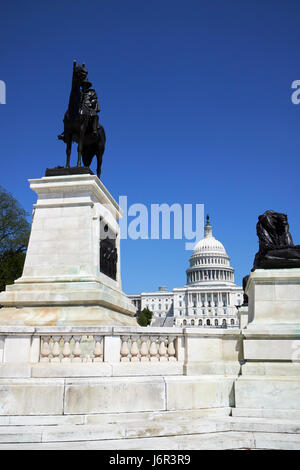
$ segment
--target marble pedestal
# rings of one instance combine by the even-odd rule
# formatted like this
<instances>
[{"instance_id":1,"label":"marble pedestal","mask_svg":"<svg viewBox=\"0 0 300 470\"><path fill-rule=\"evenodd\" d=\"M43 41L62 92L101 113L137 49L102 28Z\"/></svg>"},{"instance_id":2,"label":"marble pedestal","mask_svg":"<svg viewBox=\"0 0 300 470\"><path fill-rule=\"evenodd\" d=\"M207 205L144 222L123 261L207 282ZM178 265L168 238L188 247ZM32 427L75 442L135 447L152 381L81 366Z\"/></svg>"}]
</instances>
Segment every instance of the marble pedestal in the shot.
<instances>
[{"instance_id":1,"label":"marble pedestal","mask_svg":"<svg viewBox=\"0 0 300 470\"><path fill-rule=\"evenodd\" d=\"M239 416L267 416L274 417L300 415L300 272L299 268L294 269L258 269L251 273L246 288L249 301L248 307L249 317L249 323L243 331L243 355L242 372L235 384L235 399L236 411Z\"/></svg>"},{"instance_id":2,"label":"marble pedestal","mask_svg":"<svg viewBox=\"0 0 300 470\"><path fill-rule=\"evenodd\" d=\"M300 328L300 268L292 269L258 269L251 273L246 288L246 293L249 299L249 305L248 309L249 317L249 323L248 328L273 328L278 329L287 328Z\"/></svg>"},{"instance_id":3,"label":"marble pedestal","mask_svg":"<svg viewBox=\"0 0 300 470\"><path fill-rule=\"evenodd\" d=\"M32 228L22 277L16 280L14 284L6 287L6 291L0 294L0 325L136 325L135 308L129 298L122 292L120 270L120 235L117 220L122 216L119 206L99 179L95 175L83 174L79 175L55 176L29 180L31 189L37 193L38 199L34 207ZM114 233L118 252L117 272L115 280L101 272L100 261L100 241L103 234L102 226L108 227L110 233Z\"/></svg>"}]
</instances>

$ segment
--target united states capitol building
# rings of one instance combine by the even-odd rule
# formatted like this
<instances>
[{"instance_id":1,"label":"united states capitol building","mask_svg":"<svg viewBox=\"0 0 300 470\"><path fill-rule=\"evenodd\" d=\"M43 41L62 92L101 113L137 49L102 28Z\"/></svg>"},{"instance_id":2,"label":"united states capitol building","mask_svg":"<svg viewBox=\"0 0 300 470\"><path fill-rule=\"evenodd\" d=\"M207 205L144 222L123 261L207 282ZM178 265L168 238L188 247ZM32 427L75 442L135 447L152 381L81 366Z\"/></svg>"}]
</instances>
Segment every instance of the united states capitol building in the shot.
<instances>
[{"instance_id":1,"label":"united states capitol building","mask_svg":"<svg viewBox=\"0 0 300 470\"><path fill-rule=\"evenodd\" d=\"M153 313L151 326L172 326L238 328L239 324L237 307L243 303L243 289L234 283L234 270L230 263L230 259L222 243L213 236L211 223L208 215L204 231L204 237L195 245L193 253L190 259L190 265L186 271L187 279L186 286L179 288L175 288L170 292L164 287L159 287L157 292L143 292L137 295L128 295L139 312L145 308L149 308Z\"/></svg>"}]
</instances>

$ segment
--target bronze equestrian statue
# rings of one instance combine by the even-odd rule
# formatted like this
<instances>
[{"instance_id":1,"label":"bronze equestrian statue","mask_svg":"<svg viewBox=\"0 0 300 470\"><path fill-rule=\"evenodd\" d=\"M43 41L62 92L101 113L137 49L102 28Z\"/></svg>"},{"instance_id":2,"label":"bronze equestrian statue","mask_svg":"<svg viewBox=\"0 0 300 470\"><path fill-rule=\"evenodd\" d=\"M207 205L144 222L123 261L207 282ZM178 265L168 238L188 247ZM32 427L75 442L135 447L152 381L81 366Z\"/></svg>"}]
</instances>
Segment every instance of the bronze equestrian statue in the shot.
<instances>
[{"instance_id":1,"label":"bronze equestrian statue","mask_svg":"<svg viewBox=\"0 0 300 470\"><path fill-rule=\"evenodd\" d=\"M73 67L72 86L70 94L68 108L64 116L64 132L57 137L62 140L67 144L66 151L67 158L66 163L66 168L70 168L70 161L72 142L78 143L78 152L77 167L81 167L81 157L84 167L90 167L93 158L96 154L97 160L97 175L100 179L102 161L106 139L104 128L99 123L98 113L100 112L100 108L95 90L91 88L92 84L88 81L87 76L88 72L83 63L81 67L74 60Z\"/></svg>"}]
</instances>

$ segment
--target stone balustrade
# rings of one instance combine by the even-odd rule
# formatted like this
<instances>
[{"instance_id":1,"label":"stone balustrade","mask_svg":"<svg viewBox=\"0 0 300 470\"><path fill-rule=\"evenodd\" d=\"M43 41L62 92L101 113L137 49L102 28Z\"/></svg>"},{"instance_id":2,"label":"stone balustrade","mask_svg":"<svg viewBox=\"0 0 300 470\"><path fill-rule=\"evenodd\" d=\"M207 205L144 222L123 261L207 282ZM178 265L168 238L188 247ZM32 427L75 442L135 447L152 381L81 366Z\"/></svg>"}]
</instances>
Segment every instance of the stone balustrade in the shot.
<instances>
[{"instance_id":1,"label":"stone balustrade","mask_svg":"<svg viewBox=\"0 0 300 470\"><path fill-rule=\"evenodd\" d=\"M178 337L174 336L160 335L149 335L144 334L140 335L134 335L130 336L126 335L121 335L121 341L120 358L121 362L157 362L178 361L177 354L177 345Z\"/></svg>"},{"instance_id":2,"label":"stone balustrade","mask_svg":"<svg viewBox=\"0 0 300 470\"><path fill-rule=\"evenodd\" d=\"M240 369L241 351L241 331L237 329L233 330L212 328L142 327L74 326L70 327L62 326L33 327L17 326L1 326L0 331L0 377L48 377L85 377L163 375L178 375L235 373Z\"/></svg>"},{"instance_id":3,"label":"stone balustrade","mask_svg":"<svg viewBox=\"0 0 300 470\"><path fill-rule=\"evenodd\" d=\"M74 363L97 362L103 362L103 336L95 335L96 336L78 335L55 335L51 336L41 336L40 358L40 362L63 362L67 363L70 362Z\"/></svg>"}]
</instances>

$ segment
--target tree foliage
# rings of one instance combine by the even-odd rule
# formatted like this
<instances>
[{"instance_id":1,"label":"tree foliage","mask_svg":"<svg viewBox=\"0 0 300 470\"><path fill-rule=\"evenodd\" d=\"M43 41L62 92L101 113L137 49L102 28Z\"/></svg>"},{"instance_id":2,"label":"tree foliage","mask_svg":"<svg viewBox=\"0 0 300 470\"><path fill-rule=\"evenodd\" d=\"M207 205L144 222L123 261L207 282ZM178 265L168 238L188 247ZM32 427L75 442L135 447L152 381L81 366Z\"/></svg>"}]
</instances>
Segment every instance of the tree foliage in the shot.
<instances>
[{"instance_id":1,"label":"tree foliage","mask_svg":"<svg viewBox=\"0 0 300 470\"><path fill-rule=\"evenodd\" d=\"M137 317L137 321L140 326L146 326L150 325L153 313L148 308L144 308L138 315Z\"/></svg>"},{"instance_id":2,"label":"tree foliage","mask_svg":"<svg viewBox=\"0 0 300 470\"><path fill-rule=\"evenodd\" d=\"M21 276L25 259L25 255L30 233L30 225L26 218L27 214L16 199L2 187L0 185L0 290L4 290L6 285L14 282L14 280Z\"/></svg>"}]
</instances>

